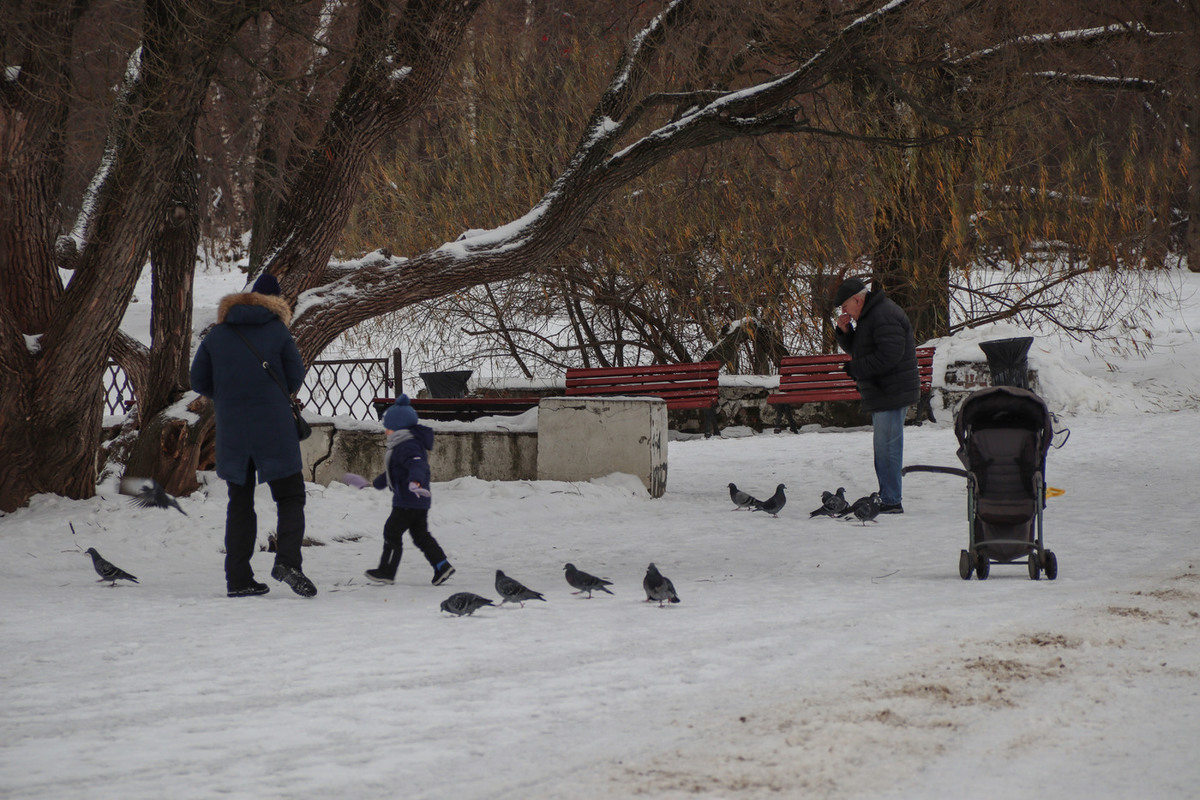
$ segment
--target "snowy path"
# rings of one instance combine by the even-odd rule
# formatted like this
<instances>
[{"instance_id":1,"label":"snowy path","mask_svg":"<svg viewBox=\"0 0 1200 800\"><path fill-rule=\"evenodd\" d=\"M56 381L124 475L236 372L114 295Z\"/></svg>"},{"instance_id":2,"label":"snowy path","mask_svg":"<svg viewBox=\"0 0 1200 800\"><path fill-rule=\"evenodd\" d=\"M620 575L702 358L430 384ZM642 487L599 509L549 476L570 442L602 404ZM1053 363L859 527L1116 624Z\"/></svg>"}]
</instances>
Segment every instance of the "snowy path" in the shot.
<instances>
[{"instance_id":1,"label":"snowy path","mask_svg":"<svg viewBox=\"0 0 1200 800\"><path fill-rule=\"evenodd\" d=\"M222 487L183 501L189 516L128 508L120 497L73 503L46 496L0 522L0 675L0 798L140 798L398 796L409 798L724 797L1190 797L1200 772L1193 754L1200 700L1200 553L1192 488L1200 456L1179 447L1180 432L1200 430L1200 411L1073 418L1070 443L1049 455L1048 483L1066 490L1046 511L1046 541L1060 558L1060 580L1029 582L1024 566L995 567L987 583L957 578L957 552L966 543L965 491L959 478L917 474L906 479L905 514L870 525L807 518L822 489L845 485L851 498L870 489L869 432L826 431L672 443L668 495L657 501L636 496L621 479L599 484L490 484L468 479L435 485L434 530L460 570L448 587L432 588L418 552L407 552L396 587L365 586L360 573L375 560L387 501L383 494L312 486L308 532L328 545L306 550L306 568L322 593L304 602L274 582L267 598L232 601L223 597L219 553L224 507ZM548 601L450 619L436 610L450 590L491 595L496 567L547 594ZM946 423L909 429L907 463L955 464L953 431ZM764 495L784 481L791 499L778 519L728 510L727 481ZM142 579L141 586L102 587L76 549L91 545ZM642 603L640 578L651 560L673 579L684 601L667 609ZM564 561L613 580L616 597L574 598L560 572Z\"/></svg>"}]
</instances>

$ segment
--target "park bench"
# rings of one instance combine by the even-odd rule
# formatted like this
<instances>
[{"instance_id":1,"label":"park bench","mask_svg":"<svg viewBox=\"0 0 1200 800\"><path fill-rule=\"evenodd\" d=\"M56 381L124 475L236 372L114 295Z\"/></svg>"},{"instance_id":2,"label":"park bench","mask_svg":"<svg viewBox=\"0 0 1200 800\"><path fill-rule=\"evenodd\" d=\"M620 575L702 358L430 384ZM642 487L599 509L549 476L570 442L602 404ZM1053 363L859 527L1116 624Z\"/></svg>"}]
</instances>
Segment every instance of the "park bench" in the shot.
<instances>
[{"instance_id":1,"label":"park bench","mask_svg":"<svg viewBox=\"0 0 1200 800\"><path fill-rule=\"evenodd\" d=\"M780 389L767 397L768 404L782 406L790 429L795 432L797 427L792 414L791 406L807 403L837 401L856 401L861 399L854 380L844 372L843 365L851 359L845 352L803 356L787 356L780 360ZM917 407L917 420L925 417L934 422L931 400L933 360L935 347L917 347L921 394Z\"/></svg>"},{"instance_id":2,"label":"park bench","mask_svg":"<svg viewBox=\"0 0 1200 800\"><path fill-rule=\"evenodd\" d=\"M484 416L515 416L537 406L541 398L536 396L526 397L470 397L448 398L411 398L410 403L421 419L444 421L472 421ZM384 413L394 402L394 398L377 398L371 400L377 415L381 420Z\"/></svg>"},{"instance_id":3,"label":"park bench","mask_svg":"<svg viewBox=\"0 0 1200 800\"><path fill-rule=\"evenodd\" d=\"M700 409L704 417L706 436L719 431L715 412L718 402L718 374L721 362L711 362L604 368L569 368L566 374L566 396L654 396L664 400L668 410Z\"/></svg>"}]
</instances>

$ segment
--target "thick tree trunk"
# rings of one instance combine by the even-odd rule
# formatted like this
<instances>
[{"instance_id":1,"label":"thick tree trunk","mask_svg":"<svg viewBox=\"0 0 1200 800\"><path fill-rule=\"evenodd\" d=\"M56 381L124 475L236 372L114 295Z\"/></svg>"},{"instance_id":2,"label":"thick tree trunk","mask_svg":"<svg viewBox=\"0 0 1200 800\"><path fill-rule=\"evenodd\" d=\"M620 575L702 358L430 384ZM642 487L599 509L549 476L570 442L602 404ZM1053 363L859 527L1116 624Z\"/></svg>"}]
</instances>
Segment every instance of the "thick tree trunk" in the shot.
<instances>
[{"instance_id":1,"label":"thick tree trunk","mask_svg":"<svg viewBox=\"0 0 1200 800\"><path fill-rule=\"evenodd\" d=\"M57 264L45 257L50 237L33 229L45 174L33 167L23 172L21 159L34 163L53 157L66 117L52 118L43 130L25 123L22 112L2 105L0 183L7 197L1 205L22 234L5 254L3 282L6 321L0 331L0 381L3 387L0 412L0 510L21 507L34 492L53 492L77 499L94 495L103 408L102 374L120 338L119 327L150 245L145 232L159 229L188 141L219 53L246 13L239 3L197 3L147 5L145 36L132 66L110 137L111 151L87 209L87 222L72 277L64 292L58 285ZM70 46L52 36L42 35L18 79L34 87L57 68L65 71L70 63ZM22 335L40 335L37 351L21 352ZM38 279L31 290L9 273L14 264L18 275ZM44 301L54 301L40 317L32 309ZM34 91L35 106L48 98ZM40 21L54 16L48 11L35 18Z\"/></svg>"},{"instance_id":2,"label":"thick tree trunk","mask_svg":"<svg viewBox=\"0 0 1200 800\"><path fill-rule=\"evenodd\" d=\"M138 435L130 450L126 467L130 475L155 478L171 494L189 494L197 488L195 465L198 459L197 449L206 425L211 430L211 414L197 426L189 426L180 416L163 413L188 390L191 346L194 270L199 237L197 159L195 147L189 142L159 234L151 248L152 291L151 344L145 380L135 384L138 400Z\"/></svg>"},{"instance_id":3,"label":"thick tree trunk","mask_svg":"<svg viewBox=\"0 0 1200 800\"><path fill-rule=\"evenodd\" d=\"M1186 246L1187 264L1190 271L1200 273L1200 85L1197 85L1190 109L1190 123L1188 127L1190 148L1186 179L1187 183L1187 204L1188 214L1186 234ZM1200 76L1197 76L1197 83L1200 84Z\"/></svg>"},{"instance_id":4,"label":"thick tree trunk","mask_svg":"<svg viewBox=\"0 0 1200 800\"><path fill-rule=\"evenodd\" d=\"M949 334L949 293L950 259L945 247L943 235L944 223L929 206L924 206L928 214L916 219L911 216L912 206L905 202L911 193L906 191L882 200L876 212L876 229L877 247L874 257L872 288L881 289L907 313L918 343ZM920 187L894 187L898 189L909 188L920 192Z\"/></svg>"}]
</instances>

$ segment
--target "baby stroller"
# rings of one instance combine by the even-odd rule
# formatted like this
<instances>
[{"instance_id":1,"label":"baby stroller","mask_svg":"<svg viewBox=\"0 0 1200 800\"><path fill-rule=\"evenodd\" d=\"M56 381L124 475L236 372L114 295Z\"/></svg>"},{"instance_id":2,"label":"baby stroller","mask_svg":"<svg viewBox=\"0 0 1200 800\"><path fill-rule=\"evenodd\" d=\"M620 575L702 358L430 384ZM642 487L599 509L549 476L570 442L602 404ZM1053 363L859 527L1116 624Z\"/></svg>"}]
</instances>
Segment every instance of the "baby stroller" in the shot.
<instances>
[{"instance_id":1,"label":"baby stroller","mask_svg":"<svg viewBox=\"0 0 1200 800\"><path fill-rule=\"evenodd\" d=\"M976 391L964 400L956 418L955 431L960 446L957 455L965 469L916 465L904 468L903 475L919 470L964 476L968 483L968 548L960 552L959 574L966 581L973 573L982 581L989 577L991 564L1027 564L1030 578L1037 581L1043 572L1047 579L1054 580L1058 573L1057 556L1043 545L1043 511L1045 503L1045 460L1054 433L1049 409L1038 395L1021 387L1001 385Z\"/></svg>"}]
</instances>

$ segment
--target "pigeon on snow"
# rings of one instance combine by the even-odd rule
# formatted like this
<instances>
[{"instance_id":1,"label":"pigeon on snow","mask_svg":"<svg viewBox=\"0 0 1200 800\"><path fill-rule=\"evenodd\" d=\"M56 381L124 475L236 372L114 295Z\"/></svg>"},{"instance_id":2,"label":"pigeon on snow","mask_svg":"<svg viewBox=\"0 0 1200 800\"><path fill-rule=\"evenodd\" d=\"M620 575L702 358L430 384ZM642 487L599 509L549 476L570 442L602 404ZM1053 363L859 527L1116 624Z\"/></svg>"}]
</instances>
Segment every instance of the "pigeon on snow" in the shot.
<instances>
[{"instance_id":1,"label":"pigeon on snow","mask_svg":"<svg viewBox=\"0 0 1200 800\"><path fill-rule=\"evenodd\" d=\"M451 595L439 605L441 610L458 616L471 615L480 608L495 605L493 601L470 592L459 592Z\"/></svg>"},{"instance_id":2,"label":"pigeon on snow","mask_svg":"<svg viewBox=\"0 0 1200 800\"><path fill-rule=\"evenodd\" d=\"M186 512L181 508L176 499L167 493L162 485L152 478L127 477L121 480L119 489L120 493L131 497L131 504L143 508L153 507L165 509L173 507L186 516Z\"/></svg>"},{"instance_id":3,"label":"pigeon on snow","mask_svg":"<svg viewBox=\"0 0 1200 800\"><path fill-rule=\"evenodd\" d=\"M109 581L114 587L117 580L128 580L134 583L139 583L137 578L116 566L101 556L95 548L88 548L85 553L91 556L96 573L101 576L98 582Z\"/></svg>"},{"instance_id":4,"label":"pigeon on snow","mask_svg":"<svg viewBox=\"0 0 1200 800\"><path fill-rule=\"evenodd\" d=\"M603 591L611 595L614 594L605 587L612 585L611 581L597 577L577 569L573 563L566 563L564 567L567 584L578 590L572 594L580 594L587 591L589 600L592 596L593 591Z\"/></svg>"},{"instance_id":5,"label":"pigeon on snow","mask_svg":"<svg viewBox=\"0 0 1200 800\"><path fill-rule=\"evenodd\" d=\"M864 496L859 498L852 503L841 513L838 516L843 519L847 519L854 515L856 509L869 503L872 498L878 498L878 492L875 492L870 495Z\"/></svg>"},{"instance_id":6,"label":"pigeon on snow","mask_svg":"<svg viewBox=\"0 0 1200 800\"><path fill-rule=\"evenodd\" d=\"M874 521L880 511L881 501L878 491L867 496L857 499L842 516L843 519L848 518L852 515L861 521L864 526L866 521Z\"/></svg>"},{"instance_id":7,"label":"pigeon on snow","mask_svg":"<svg viewBox=\"0 0 1200 800\"><path fill-rule=\"evenodd\" d=\"M498 569L495 578L495 588L502 598L501 605L507 602L518 602L523 608L525 600L540 600L545 601L543 594L530 589L518 581L506 575L503 571Z\"/></svg>"},{"instance_id":8,"label":"pigeon on snow","mask_svg":"<svg viewBox=\"0 0 1200 800\"><path fill-rule=\"evenodd\" d=\"M647 595L647 602L657 600L661 608L664 602L679 603L680 600L671 581L660 573L652 561L648 567L643 582L643 587Z\"/></svg>"},{"instance_id":9,"label":"pigeon on snow","mask_svg":"<svg viewBox=\"0 0 1200 800\"><path fill-rule=\"evenodd\" d=\"M738 489L736 485L732 482L728 484L731 501L735 504L735 510L752 507L756 505L760 502L756 498L745 492Z\"/></svg>"},{"instance_id":10,"label":"pigeon on snow","mask_svg":"<svg viewBox=\"0 0 1200 800\"><path fill-rule=\"evenodd\" d=\"M810 513L810 518L820 516L839 516L847 510L850 504L845 498L845 491L844 487L839 487L835 493L826 491L822 493L822 506Z\"/></svg>"},{"instance_id":11,"label":"pigeon on snow","mask_svg":"<svg viewBox=\"0 0 1200 800\"><path fill-rule=\"evenodd\" d=\"M784 493L785 485L781 483L777 487L774 494L766 500L760 502L751 510L760 511L764 511L774 516L783 508L786 502L786 498Z\"/></svg>"}]
</instances>

